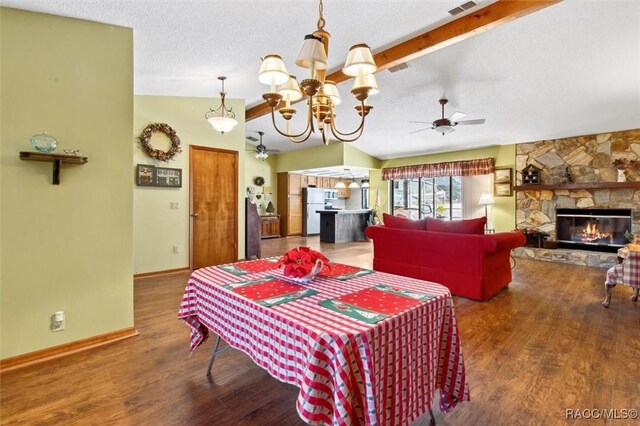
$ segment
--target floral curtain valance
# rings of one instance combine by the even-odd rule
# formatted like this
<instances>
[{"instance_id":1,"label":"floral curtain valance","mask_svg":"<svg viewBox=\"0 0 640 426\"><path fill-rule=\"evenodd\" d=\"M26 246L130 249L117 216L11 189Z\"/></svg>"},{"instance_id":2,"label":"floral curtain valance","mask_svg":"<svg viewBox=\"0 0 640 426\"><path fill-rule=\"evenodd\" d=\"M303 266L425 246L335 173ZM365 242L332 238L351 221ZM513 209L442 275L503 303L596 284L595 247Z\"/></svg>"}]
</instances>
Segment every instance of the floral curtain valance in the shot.
<instances>
[{"instance_id":1,"label":"floral curtain valance","mask_svg":"<svg viewBox=\"0 0 640 426\"><path fill-rule=\"evenodd\" d=\"M382 168L382 180L388 180L409 179L429 177L458 176L484 175L493 173L494 170L495 158L485 158L473 160L448 162L442 163L413 165L387 168Z\"/></svg>"}]
</instances>

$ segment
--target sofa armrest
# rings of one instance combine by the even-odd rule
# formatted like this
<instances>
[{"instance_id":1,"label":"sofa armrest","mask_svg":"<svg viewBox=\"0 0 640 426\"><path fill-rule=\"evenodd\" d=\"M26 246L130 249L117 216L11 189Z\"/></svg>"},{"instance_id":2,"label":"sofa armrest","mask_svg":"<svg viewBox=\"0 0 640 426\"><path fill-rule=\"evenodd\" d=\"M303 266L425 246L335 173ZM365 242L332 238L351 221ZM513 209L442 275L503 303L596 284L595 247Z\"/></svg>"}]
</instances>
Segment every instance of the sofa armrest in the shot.
<instances>
[{"instance_id":1,"label":"sofa armrest","mask_svg":"<svg viewBox=\"0 0 640 426\"><path fill-rule=\"evenodd\" d=\"M526 238L522 232L518 231L514 231L512 232L505 232L493 234L488 234L497 242L496 251L511 250L515 248L524 246L526 243Z\"/></svg>"}]
</instances>

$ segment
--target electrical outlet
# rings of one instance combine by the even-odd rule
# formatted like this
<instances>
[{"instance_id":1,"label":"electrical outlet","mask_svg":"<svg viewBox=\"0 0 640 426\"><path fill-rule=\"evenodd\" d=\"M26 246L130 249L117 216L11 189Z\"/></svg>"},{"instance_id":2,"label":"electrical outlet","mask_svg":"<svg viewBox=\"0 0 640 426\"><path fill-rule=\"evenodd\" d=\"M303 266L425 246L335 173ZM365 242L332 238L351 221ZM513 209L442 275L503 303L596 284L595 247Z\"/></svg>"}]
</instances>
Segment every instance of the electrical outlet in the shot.
<instances>
[{"instance_id":1,"label":"electrical outlet","mask_svg":"<svg viewBox=\"0 0 640 426\"><path fill-rule=\"evenodd\" d=\"M66 323L65 319L65 315L64 311L57 311L52 315L51 320L51 330L54 332L61 331L65 330Z\"/></svg>"},{"instance_id":2,"label":"electrical outlet","mask_svg":"<svg viewBox=\"0 0 640 426\"><path fill-rule=\"evenodd\" d=\"M170 208L173 209L179 209L179 203L177 202L170 202Z\"/></svg>"},{"instance_id":3,"label":"electrical outlet","mask_svg":"<svg viewBox=\"0 0 640 426\"><path fill-rule=\"evenodd\" d=\"M173 246L173 253L180 253L180 247L178 246Z\"/></svg>"}]
</instances>

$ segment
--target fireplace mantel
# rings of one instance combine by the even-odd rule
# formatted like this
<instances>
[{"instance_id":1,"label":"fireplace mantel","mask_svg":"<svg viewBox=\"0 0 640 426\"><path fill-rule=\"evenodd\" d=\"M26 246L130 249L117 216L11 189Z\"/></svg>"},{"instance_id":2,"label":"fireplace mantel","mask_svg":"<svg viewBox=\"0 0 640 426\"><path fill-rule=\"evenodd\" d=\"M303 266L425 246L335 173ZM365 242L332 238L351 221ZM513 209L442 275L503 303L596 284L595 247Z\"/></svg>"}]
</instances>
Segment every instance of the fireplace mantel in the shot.
<instances>
[{"instance_id":1,"label":"fireplace mantel","mask_svg":"<svg viewBox=\"0 0 640 426\"><path fill-rule=\"evenodd\" d=\"M579 190L583 189L587 190L594 189L611 189L634 188L640 188L640 182L590 182L588 183L564 183L566 184L538 185L514 186L513 190L520 191L552 190Z\"/></svg>"}]
</instances>

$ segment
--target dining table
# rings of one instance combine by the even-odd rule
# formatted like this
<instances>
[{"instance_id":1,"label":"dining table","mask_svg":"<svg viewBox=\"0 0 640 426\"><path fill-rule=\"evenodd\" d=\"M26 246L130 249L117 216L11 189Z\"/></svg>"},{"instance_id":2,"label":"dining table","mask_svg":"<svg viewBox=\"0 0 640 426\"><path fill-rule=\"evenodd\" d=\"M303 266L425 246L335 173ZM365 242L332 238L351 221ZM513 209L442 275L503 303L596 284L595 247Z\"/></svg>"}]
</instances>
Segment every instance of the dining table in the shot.
<instances>
[{"instance_id":1,"label":"dining table","mask_svg":"<svg viewBox=\"0 0 640 426\"><path fill-rule=\"evenodd\" d=\"M190 352L201 346L212 332L231 347L243 352L276 379L296 386L299 390L296 406L299 417L309 424L345 425L408 425L424 413L430 413L433 421L432 405L438 400L441 412L446 413L470 398L465 367L452 296L447 288L436 283L331 262L312 280L304 283L285 276L277 258L267 258L195 269L188 279L178 314L190 329Z\"/></svg>"}]
</instances>

